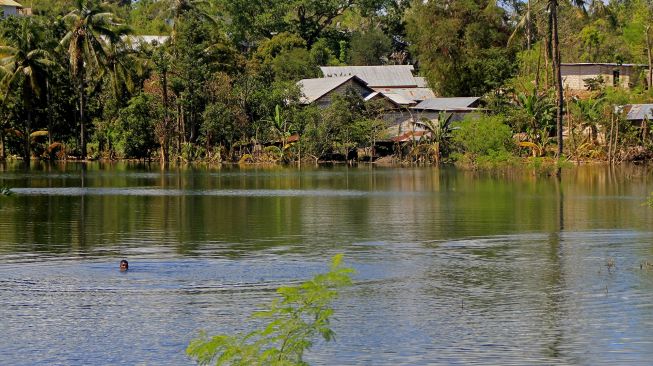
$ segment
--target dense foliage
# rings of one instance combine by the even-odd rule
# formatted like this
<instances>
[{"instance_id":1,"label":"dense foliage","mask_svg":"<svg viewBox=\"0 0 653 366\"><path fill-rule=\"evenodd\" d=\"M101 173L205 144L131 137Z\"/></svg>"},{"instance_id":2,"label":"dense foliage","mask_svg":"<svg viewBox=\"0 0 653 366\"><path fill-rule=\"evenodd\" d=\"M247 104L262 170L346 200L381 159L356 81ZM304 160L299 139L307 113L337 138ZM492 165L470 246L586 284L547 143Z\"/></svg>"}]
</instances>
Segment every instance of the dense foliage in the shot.
<instances>
[{"instance_id":1,"label":"dense foliage","mask_svg":"<svg viewBox=\"0 0 653 366\"><path fill-rule=\"evenodd\" d=\"M517 137L513 153L538 156L554 155L555 135L565 129L568 141L564 152L568 157L617 160L651 155L650 125L632 126L613 110L617 105L649 101L650 75L643 71L631 80L635 87L629 91L614 89L597 80L588 80L588 95L554 94L556 49L562 62L607 62L648 64L653 62L651 19L653 4L648 0L594 2L540 1L434 0L276 0L266 1L222 0L112 0L33 0L33 16L0 19L0 159L10 156L53 158L158 158L162 160L261 161L296 161L302 159L356 158L356 151L374 155L381 132L387 125L377 107L345 95L326 109L301 106L297 80L321 76L318 66L412 64L439 96L482 96L484 112L499 116ZM434 120L422 125L431 133L421 141L412 141L408 147L398 144L390 151L414 161L445 162L449 152L455 152L447 133L450 126ZM169 36L166 41L152 44L139 42L135 35Z\"/></svg>"}]
</instances>

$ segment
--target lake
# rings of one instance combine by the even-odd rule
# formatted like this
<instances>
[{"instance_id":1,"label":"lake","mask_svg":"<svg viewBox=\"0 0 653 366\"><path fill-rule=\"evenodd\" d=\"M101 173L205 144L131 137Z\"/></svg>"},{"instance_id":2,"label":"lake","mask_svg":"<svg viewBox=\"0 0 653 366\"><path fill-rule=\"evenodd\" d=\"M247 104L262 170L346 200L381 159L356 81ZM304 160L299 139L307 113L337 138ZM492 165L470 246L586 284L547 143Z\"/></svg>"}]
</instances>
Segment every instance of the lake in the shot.
<instances>
[{"instance_id":1,"label":"lake","mask_svg":"<svg viewBox=\"0 0 653 366\"><path fill-rule=\"evenodd\" d=\"M14 196L0 198L0 365L192 365L183 350L202 328L210 333L248 331L255 325L248 316L275 297L275 288L297 283L327 269L330 257L341 252L356 271L354 286L343 290L332 321L336 342L317 342L305 358L313 365L554 364L649 364L653 358L653 264L653 214L653 210L643 205L653 188L653 170L635 166L583 166L564 170L561 180L528 172L475 172L444 168L385 168L372 166L308 168L240 168L174 167L129 163L32 163L30 170L13 163L0 165L0 185L12 187ZM120 259L129 259L130 271L118 272Z\"/></svg>"}]
</instances>

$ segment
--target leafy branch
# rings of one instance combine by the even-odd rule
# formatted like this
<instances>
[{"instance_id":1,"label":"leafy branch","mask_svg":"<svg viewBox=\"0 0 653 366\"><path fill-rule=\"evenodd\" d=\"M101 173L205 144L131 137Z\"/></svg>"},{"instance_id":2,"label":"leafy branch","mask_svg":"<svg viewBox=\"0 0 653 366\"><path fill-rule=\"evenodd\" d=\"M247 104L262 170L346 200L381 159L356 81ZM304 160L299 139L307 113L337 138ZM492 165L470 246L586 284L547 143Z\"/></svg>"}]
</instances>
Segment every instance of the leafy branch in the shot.
<instances>
[{"instance_id":1,"label":"leafy branch","mask_svg":"<svg viewBox=\"0 0 653 366\"><path fill-rule=\"evenodd\" d=\"M317 275L312 279L296 286L280 287L276 293L281 297L273 300L268 309L254 313L252 318L268 320L267 326L245 334L208 336L204 331L200 337L191 341L186 351L188 355L202 365L214 364L219 365L307 365L303 360L303 353L313 345L313 339L319 335L327 341L334 340L335 333L330 326L330 319L334 311L330 304L338 297L338 289L351 285L351 276L355 270L343 266L342 255L335 255L332 260L329 272Z\"/></svg>"}]
</instances>

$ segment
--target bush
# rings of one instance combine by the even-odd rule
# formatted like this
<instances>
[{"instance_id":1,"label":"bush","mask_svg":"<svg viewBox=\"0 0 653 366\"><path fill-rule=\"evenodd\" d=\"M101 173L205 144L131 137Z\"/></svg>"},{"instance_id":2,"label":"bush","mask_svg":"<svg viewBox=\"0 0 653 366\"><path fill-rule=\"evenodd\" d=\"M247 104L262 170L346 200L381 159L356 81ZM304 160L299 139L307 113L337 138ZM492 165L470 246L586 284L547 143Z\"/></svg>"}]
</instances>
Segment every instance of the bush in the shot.
<instances>
[{"instance_id":1,"label":"bush","mask_svg":"<svg viewBox=\"0 0 653 366\"><path fill-rule=\"evenodd\" d=\"M145 94L139 94L130 100L128 106L120 110L118 123L116 131L117 139L116 143L117 147L124 157L131 158L149 158L158 145L154 133L154 125L155 121L161 118L161 111L160 106L152 95Z\"/></svg>"},{"instance_id":2,"label":"bush","mask_svg":"<svg viewBox=\"0 0 653 366\"><path fill-rule=\"evenodd\" d=\"M469 117L456 125L452 135L452 139L456 152L453 156L455 160L468 164L475 165L481 165L503 163L508 163L514 160L513 150L515 146L512 137L512 132L509 126L505 125L503 116L484 116L479 118Z\"/></svg>"}]
</instances>

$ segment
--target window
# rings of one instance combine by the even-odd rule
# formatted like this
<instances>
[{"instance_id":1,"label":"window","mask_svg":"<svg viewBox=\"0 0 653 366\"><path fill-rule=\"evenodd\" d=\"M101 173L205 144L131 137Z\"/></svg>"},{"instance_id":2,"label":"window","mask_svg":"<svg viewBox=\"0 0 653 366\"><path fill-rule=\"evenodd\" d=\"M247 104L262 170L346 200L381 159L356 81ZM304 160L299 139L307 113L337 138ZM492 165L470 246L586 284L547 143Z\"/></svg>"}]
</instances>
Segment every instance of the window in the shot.
<instances>
[{"instance_id":1,"label":"window","mask_svg":"<svg viewBox=\"0 0 653 366\"><path fill-rule=\"evenodd\" d=\"M618 70L613 70L613 85L614 87L618 87L620 84L620 71Z\"/></svg>"}]
</instances>

